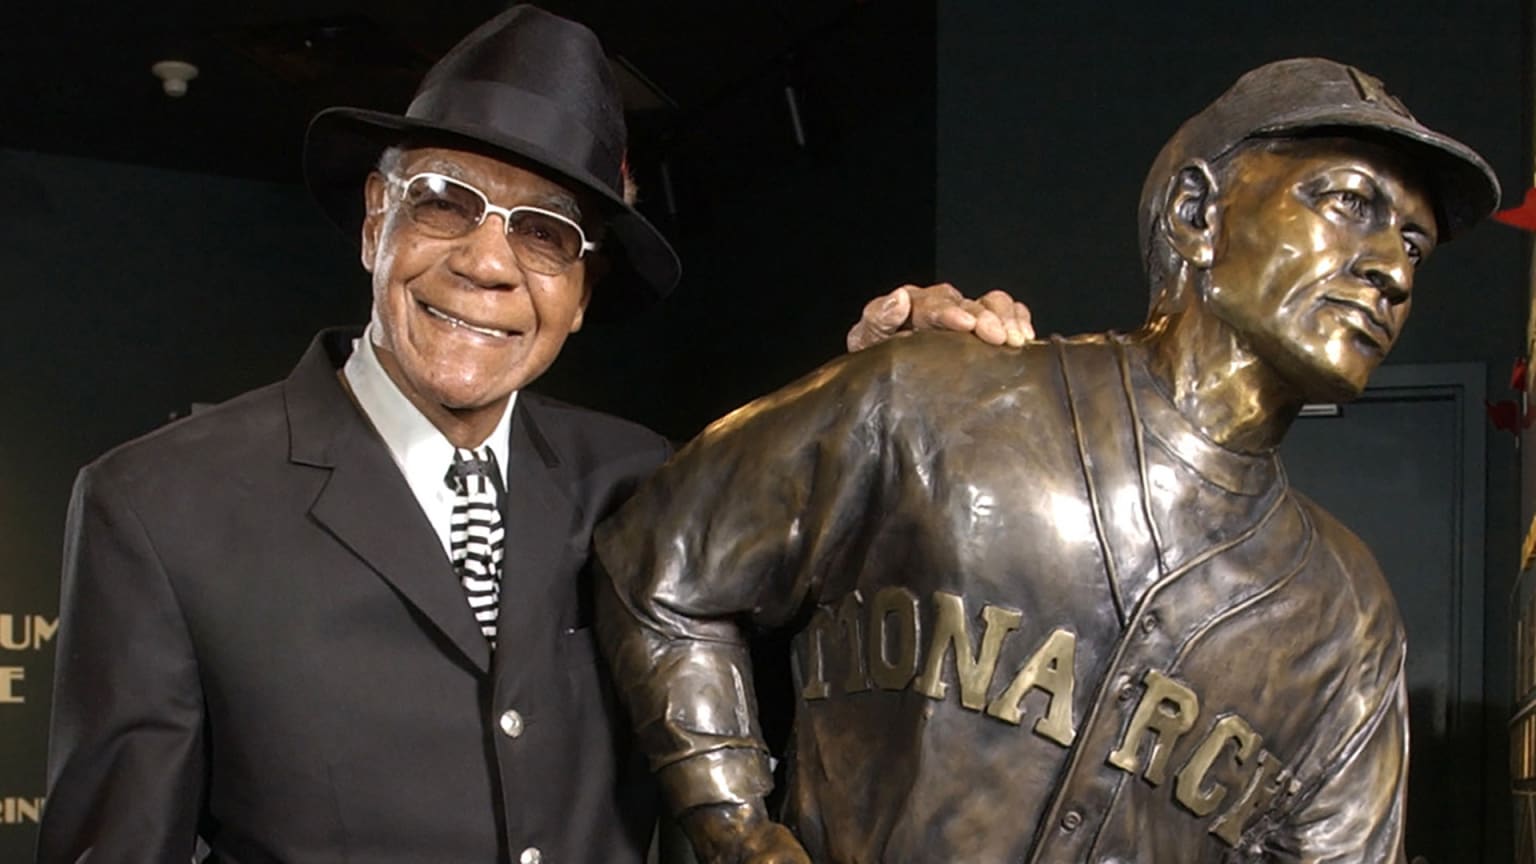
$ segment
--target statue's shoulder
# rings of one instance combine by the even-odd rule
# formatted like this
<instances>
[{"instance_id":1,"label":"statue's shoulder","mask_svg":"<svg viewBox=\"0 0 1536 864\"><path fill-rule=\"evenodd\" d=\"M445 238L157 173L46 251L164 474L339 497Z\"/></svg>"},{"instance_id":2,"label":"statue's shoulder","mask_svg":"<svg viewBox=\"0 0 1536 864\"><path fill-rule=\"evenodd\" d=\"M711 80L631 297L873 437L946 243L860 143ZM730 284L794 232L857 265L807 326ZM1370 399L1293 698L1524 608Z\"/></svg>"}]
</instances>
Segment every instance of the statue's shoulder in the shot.
<instances>
[{"instance_id":1,"label":"statue's shoulder","mask_svg":"<svg viewBox=\"0 0 1536 864\"><path fill-rule=\"evenodd\" d=\"M1040 374L1048 374L1057 368L1058 358L1064 353L1102 353L1110 357L1113 335L1099 333L1035 340L1017 348L990 345L970 334L944 331L930 331L899 336L844 358L854 365L920 380L938 379L947 380Z\"/></svg>"},{"instance_id":2,"label":"statue's shoulder","mask_svg":"<svg viewBox=\"0 0 1536 864\"><path fill-rule=\"evenodd\" d=\"M976 422L1007 421L1013 423L1062 422L1067 403L1063 358L1070 357L1075 367L1104 369L1104 376L1089 375L1090 380L1118 378L1117 354L1110 336L1104 334L1036 341L1017 348L990 346L968 333L924 332L900 336L860 351L839 356L795 381L745 405L710 425L704 436L711 438L735 434L744 427L792 422L826 423L836 416L887 428L913 418L947 422L968 419Z\"/></svg>"},{"instance_id":3,"label":"statue's shoulder","mask_svg":"<svg viewBox=\"0 0 1536 864\"><path fill-rule=\"evenodd\" d=\"M1368 642L1400 642L1403 634L1403 624L1394 593L1370 548L1347 526L1319 504L1292 488L1288 493L1296 499L1313 526L1320 553L1327 556L1338 577L1331 583L1338 588L1337 602L1352 610L1357 619L1357 626Z\"/></svg>"},{"instance_id":4,"label":"statue's shoulder","mask_svg":"<svg viewBox=\"0 0 1536 864\"><path fill-rule=\"evenodd\" d=\"M1111 334L1097 334L1033 341L1017 348L989 345L967 333L927 332L896 338L849 358L859 367L858 375L887 382L893 394L916 406L926 405L935 408L958 401L993 398L1002 393L1016 393L1016 408L1028 412L1030 401L1056 394L1062 386L1064 360L1075 367L1117 369L1117 356Z\"/></svg>"}]
</instances>

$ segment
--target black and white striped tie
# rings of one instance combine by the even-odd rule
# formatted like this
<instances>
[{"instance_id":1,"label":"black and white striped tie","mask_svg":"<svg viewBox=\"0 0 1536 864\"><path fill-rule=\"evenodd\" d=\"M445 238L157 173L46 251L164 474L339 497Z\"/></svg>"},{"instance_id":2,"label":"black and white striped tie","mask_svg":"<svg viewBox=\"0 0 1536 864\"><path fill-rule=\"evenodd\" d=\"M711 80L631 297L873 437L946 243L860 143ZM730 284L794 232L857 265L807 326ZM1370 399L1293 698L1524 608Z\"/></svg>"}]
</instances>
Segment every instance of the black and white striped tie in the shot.
<instances>
[{"instance_id":1,"label":"black and white striped tie","mask_svg":"<svg viewBox=\"0 0 1536 864\"><path fill-rule=\"evenodd\" d=\"M450 557L481 631L494 648L499 603L499 587L504 551L504 533L500 509L502 480L495 456L488 446L473 450L457 448L444 482L456 493L450 522Z\"/></svg>"}]
</instances>

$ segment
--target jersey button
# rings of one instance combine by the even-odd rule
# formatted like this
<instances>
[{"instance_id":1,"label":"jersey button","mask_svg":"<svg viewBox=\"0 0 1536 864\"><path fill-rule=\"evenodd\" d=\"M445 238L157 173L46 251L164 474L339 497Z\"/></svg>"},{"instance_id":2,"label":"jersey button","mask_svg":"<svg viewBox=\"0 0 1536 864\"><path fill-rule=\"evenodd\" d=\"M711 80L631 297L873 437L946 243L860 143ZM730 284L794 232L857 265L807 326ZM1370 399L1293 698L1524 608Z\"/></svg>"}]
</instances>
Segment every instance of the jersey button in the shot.
<instances>
[{"instance_id":1,"label":"jersey button","mask_svg":"<svg viewBox=\"0 0 1536 864\"><path fill-rule=\"evenodd\" d=\"M1082 823L1082 813L1076 809L1070 809L1063 816L1060 823L1063 830L1069 832L1075 831Z\"/></svg>"},{"instance_id":2,"label":"jersey button","mask_svg":"<svg viewBox=\"0 0 1536 864\"><path fill-rule=\"evenodd\" d=\"M1121 676L1118 680L1116 691L1116 696L1119 701L1124 702L1130 701L1134 696L1136 691L1135 687L1127 676Z\"/></svg>"},{"instance_id":3,"label":"jersey button","mask_svg":"<svg viewBox=\"0 0 1536 864\"><path fill-rule=\"evenodd\" d=\"M1150 635L1158 629L1159 625L1159 620L1156 613L1149 613L1140 620L1140 627L1144 634Z\"/></svg>"},{"instance_id":4,"label":"jersey button","mask_svg":"<svg viewBox=\"0 0 1536 864\"><path fill-rule=\"evenodd\" d=\"M525 727L524 719L518 711L510 709L500 715L498 722L502 732L510 738L518 738L523 734ZM536 855L538 850L532 850ZM523 864L530 864L530 862L523 862ZM536 860L531 864L537 864Z\"/></svg>"}]
</instances>

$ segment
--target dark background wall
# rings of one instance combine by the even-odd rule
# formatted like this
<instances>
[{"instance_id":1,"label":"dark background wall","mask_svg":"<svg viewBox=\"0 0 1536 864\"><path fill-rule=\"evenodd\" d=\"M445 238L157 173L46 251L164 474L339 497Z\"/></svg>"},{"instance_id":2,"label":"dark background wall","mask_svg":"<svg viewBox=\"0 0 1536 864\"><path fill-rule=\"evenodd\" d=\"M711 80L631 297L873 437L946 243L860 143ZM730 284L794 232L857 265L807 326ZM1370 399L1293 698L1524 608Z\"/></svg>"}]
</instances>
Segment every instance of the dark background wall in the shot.
<instances>
[{"instance_id":1,"label":"dark background wall","mask_svg":"<svg viewBox=\"0 0 1536 864\"><path fill-rule=\"evenodd\" d=\"M1287 56L1319 55L1351 63L1379 77L1426 123L1460 138L1487 157L1505 187L1505 207L1518 204L1529 174L1526 4L1509 0L1463 3L1291 0L1287 2L1127 2L1036 4L941 1L937 45L938 119L936 257L939 273L971 289L1007 285L1027 297L1043 329L1061 332L1135 327L1146 313L1147 294L1137 255L1136 216L1141 184L1153 157L1182 120L1211 101L1245 70ZM1416 286L1412 320L1388 363L1486 363L1490 399L1512 398L1508 377L1514 359L1523 354L1528 283L1525 235L1489 223L1433 254ZM1482 718L1485 787L1443 790L1448 797L1479 799L1486 815L1481 854L1465 849L1465 861L1509 861L1506 728L1511 692L1509 597L1521 542L1519 465L1512 435L1490 430L1487 436L1486 638Z\"/></svg>"},{"instance_id":2,"label":"dark background wall","mask_svg":"<svg viewBox=\"0 0 1536 864\"><path fill-rule=\"evenodd\" d=\"M51 677L63 519L74 471L96 454L188 412L192 403L218 401L284 374L316 325L355 320L366 309L357 267L349 261L334 232L298 187L11 151L0 151L0 400L0 617L0 862L29 860L36 805L43 795L43 746Z\"/></svg>"},{"instance_id":3,"label":"dark background wall","mask_svg":"<svg viewBox=\"0 0 1536 864\"><path fill-rule=\"evenodd\" d=\"M626 325L592 326L576 337L539 389L640 420L680 439L729 408L785 382L841 350L842 335L866 299L903 282L944 277L973 294L999 286L1029 300L1043 329L1066 332L1136 324L1146 305L1133 239L1135 202L1146 165L1173 128L1245 69L1282 55L1316 53L1354 62L1382 77L1420 116L1483 151L1511 190L1527 178L1523 5L1515 0L1443 5L1424 0L1264 3L1215 2L1056 4L869 0L804 39L792 54L749 76L638 156L647 213L667 228L685 261L685 280L667 306ZM26 860L34 829L29 811L43 795L42 755L63 513L74 471L95 454L159 425L196 402L220 400L285 374L317 327L364 320L367 286L350 245L322 220L300 187L0 149L0 494L0 862ZM1499 226L1487 226L1435 255L1395 362L1476 360L1488 363L1491 395L1501 393L1510 360L1521 351L1527 277L1523 239ZM1507 440L1489 436L1489 598L1505 597L1519 543L1514 455ZM1490 705L1487 753L1492 772L1502 771L1502 714ZM1490 644L1487 693L1507 691L1507 652ZM807 143L795 143L783 88L795 84ZM1491 601L1487 633L1507 633L1502 604ZM1491 812L1507 807L1494 791L1483 791ZM666 160L672 196L658 166Z\"/></svg>"},{"instance_id":4,"label":"dark background wall","mask_svg":"<svg viewBox=\"0 0 1536 864\"><path fill-rule=\"evenodd\" d=\"M641 320L618 326L596 326L575 336L539 389L648 423L662 433L683 439L741 402L779 387L843 350L843 338L866 300L906 282L927 282L934 272L934 8L925 2L870 3L804 42L792 58L749 81L668 142L665 153L675 192L676 216L669 215L658 169L641 173L643 205L668 231L684 263L684 280L672 297ZM805 139L803 148L795 140L785 93L793 84Z\"/></svg>"}]
</instances>

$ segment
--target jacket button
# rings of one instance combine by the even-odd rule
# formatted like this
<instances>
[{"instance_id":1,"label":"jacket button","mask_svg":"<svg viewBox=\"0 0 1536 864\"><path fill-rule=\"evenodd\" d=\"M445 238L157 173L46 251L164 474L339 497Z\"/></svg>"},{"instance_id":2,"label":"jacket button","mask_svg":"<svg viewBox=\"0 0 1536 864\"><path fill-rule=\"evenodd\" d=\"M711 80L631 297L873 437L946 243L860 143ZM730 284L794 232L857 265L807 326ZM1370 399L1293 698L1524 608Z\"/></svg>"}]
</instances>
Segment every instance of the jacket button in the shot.
<instances>
[{"instance_id":1,"label":"jacket button","mask_svg":"<svg viewBox=\"0 0 1536 864\"><path fill-rule=\"evenodd\" d=\"M1073 809L1066 812L1061 820L1061 826L1065 831L1070 832L1074 831L1082 824L1082 815L1078 810Z\"/></svg>"},{"instance_id":2,"label":"jacket button","mask_svg":"<svg viewBox=\"0 0 1536 864\"><path fill-rule=\"evenodd\" d=\"M518 738L523 734L525 727L524 719L518 711L509 709L500 715L499 726L502 732L509 737ZM537 858L538 850L531 848L525 851L525 859L528 851L532 852L536 857L531 861L524 860L521 864L538 864Z\"/></svg>"},{"instance_id":3,"label":"jacket button","mask_svg":"<svg viewBox=\"0 0 1536 864\"><path fill-rule=\"evenodd\" d=\"M519 860L520 864L541 864L542 860L542 852L536 847L527 847L520 853Z\"/></svg>"}]
</instances>

